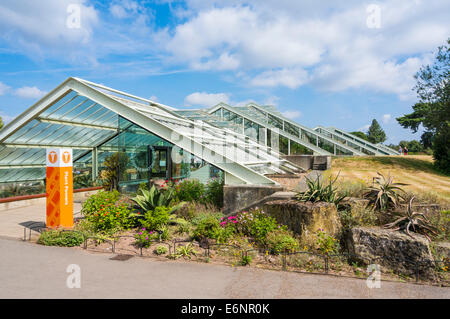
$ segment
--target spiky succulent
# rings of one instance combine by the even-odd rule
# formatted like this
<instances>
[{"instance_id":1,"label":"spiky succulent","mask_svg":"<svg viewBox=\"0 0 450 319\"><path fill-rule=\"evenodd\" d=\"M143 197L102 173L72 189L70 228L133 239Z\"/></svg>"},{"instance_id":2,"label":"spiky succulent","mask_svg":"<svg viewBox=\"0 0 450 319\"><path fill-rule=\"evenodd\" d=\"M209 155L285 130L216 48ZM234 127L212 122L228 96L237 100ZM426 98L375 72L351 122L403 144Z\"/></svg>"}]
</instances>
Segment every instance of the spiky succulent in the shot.
<instances>
[{"instance_id":1,"label":"spiky succulent","mask_svg":"<svg viewBox=\"0 0 450 319\"><path fill-rule=\"evenodd\" d=\"M334 180L330 178L328 183L322 183L319 175L315 180L306 178L306 182L309 189L303 192L298 192L296 196L297 200L304 202L308 201L313 202L318 202L320 201L334 203L336 206L347 196L338 194L337 187L334 187L334 185L339 176L339 173Z\"/></svg>"},{"instance_id":2,"label":"spiky succulent","mask_svg":"<svg viewBox=\"0 0 450 319\"><path fill-rule=\"evenodd\" d=\"M394 183L394 179L390 174L386 177L377 171L378 176L374 177L372 186L368 187L364 193L362 197L369 199L370 203L373 207L374 210L377 209L381 211L385 211L392 208L397 208L404 199L404 190L399 186L404 186L409 185L404 183Z\"/></svg>"},{"instance_id":3,"label":"spiky succulent","mask_svg":"<svg viewBox=\"0 0 450 319\"><path fill-rule=\"evenodd\" d=\"M431 225L427 217L422 213L414 212L412 208L412 203L414 199L414 195L410 200L406 212L395 213L399 218L393 222L389 223L384 226L386 228L392 228L396 230L404 230L409 235L411 235L410 230L415 232L426 236L430 241L430 235L437 236L437 229Z\"/></svg>"}]
</instances>

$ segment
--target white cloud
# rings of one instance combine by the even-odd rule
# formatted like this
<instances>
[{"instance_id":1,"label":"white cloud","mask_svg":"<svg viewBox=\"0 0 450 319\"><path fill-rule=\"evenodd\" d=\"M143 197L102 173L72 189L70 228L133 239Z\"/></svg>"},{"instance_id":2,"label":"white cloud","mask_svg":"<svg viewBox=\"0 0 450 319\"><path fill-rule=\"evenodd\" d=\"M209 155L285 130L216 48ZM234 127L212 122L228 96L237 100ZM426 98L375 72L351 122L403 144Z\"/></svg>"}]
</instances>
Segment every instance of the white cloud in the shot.
<instances>
[{"instance_id":1,"label":"white cloud","mask_svg":"<svg viewBox=\"0 0 450 319\"><path fill-rule=\"evenodd\" d=\"M285 86L294 89L307 82L308 77L307 72L302 69L282 69L280 70L274 70L266 71L256 76L250 80L250 85L255 86L271 87L280 86Z\"/></svg>"},{"instance_id":2,"label":"white cloud","mask_svg":"<svg viewBox=\"0 0 450 319\"><path fill-rule=\"evenodd\" d=\"M5 125L11 121L16 117L8 115L7 114L1 111L0 112L0 116L2 119L4 125Z\"/></svg>"},{"instance_id":3,"label":"white cloud","mask_svg":"<svg viewBox=\"0 0 450 319\"><path fill-rule=\"evenodd\" d=\"M0 83L0 96L4 94L8 91L10 87L5 84L1 82Z\"/></svg>"},{"instance_id":4,"label":"white cloud","mask_svg":"<svg viewBox=\"0 0 450 319\"><path fill-rule=\"evenodd\" d=\"M37 99L40 98L46 94L47 92L41 90L35 86L31 87L30 87L27 86L16 89L14 92L15 95L20 97L23 98Z\"/></svg>"},{"instance_id":5,"label":"white cloud","mask_svg":"<svg viewBox=\"0 0 450 319\"><path fill-rule=\"evenodd\" d=\"M210 107L216 105L221 102L228 103L230 98L229 94L225 93L212 93L200 92L196 92L186 96L185 101L185 105L190 106L199 106Z\"/></svg>"},{"instance_id":6,"label":"white cloud","mask_svg":"<svg viewBox=\"0 0 450 319\"><path fill-rule=\"evenodd\" d=\"M137 2L128 0L123 0L119 1L115 1L110 4L109 12L115 17L119 19L122 19L127 18L134 14L138 11L139 6Z\"/></svg>"},{"instance_id":7,"label":"white cloud","mask_svg":"<svg viewBox=\"0 0 450 319\"><path fill-rule=\"evenodd\" d=\"M292 110L289 110L281 112L283 116L284 116L289 119L294 119L299 118L303 115L302 114L300 111Z\"/></svg>"},{"instance_id":8,"label":"white cloud","mask_svg":"<svg viewBox=\"0 0 450 319\"><path fill-rule=\"evenodd\" d=\"M389 123L392 117L392 115L390 114L385 114L382 116L382 120L384 124L385 124Z\"/></svg>"},{"instance_id":9,"label":"white cloud","mask_svg":"<svg viewBox=\"0 0 450 319\"><path fill-rule=\"evenodd\" d=\"M282 86L295 89L307 83L326 91L342 91L350 89L364 89L378 92L396 94L401 100L412 99L413 76L423 64L427 64L430 51L444 43L450 33L450 24L446 14L450 9L450 4L437 0L412 2L408 0L380 1L382 25L380 29L367 28L367 4L356 0L342 2L330 1L289 1L251 0L247 1L231 0L218 0L209 2L189 0L184 16L184 23L177 26L168 41L166 48L176 62L185 63L193 69L226 70L236 70L237 80L253 86L270 87Z\"/></svg>"},{"instance_id":10,"label":"white cloud","mask_svg":"<svg viewBox=\"0 0 450 319\"><path fill-rule=\"evenodd\" d=\"M149 97L149 101L150 100L154 102L158 102L159 100L157 96L153 95Z\"/></svg>"},{"instance_id":11,"label":"white cloud","mask_svg":"<svg viewBox=\"0 0 450 319\"><path fill-rule=\"evenodd\" d=\"M93 34L93 29L98 21L97 11L89 5L87 0L54 0L38 1L16 0L14 1L3 1L0 5L0 38L7 43L14 49L19 51L33 58L41 57L50 54L60 54L65 53L58 58L70 58L74 59L79 52L91 53L93 50L87 50L86 45L90 40ZM69 10L75 7L79 8L79 28L69 23L73 17L77 16L77 12ZM89 54L82 54L85 59Z\"/></svg>"},{"instance_id":12,"label":"white cloud","mask_svg":"<svg viewBox=\"0 0 450 319\"><path fill-rule=\"evenodd\" d=\"M364 132L368 130L370 126L370 124L366 124L368 125L365 125L359 128L358 131L360 131Z\"/></svg>"}]
</instances>

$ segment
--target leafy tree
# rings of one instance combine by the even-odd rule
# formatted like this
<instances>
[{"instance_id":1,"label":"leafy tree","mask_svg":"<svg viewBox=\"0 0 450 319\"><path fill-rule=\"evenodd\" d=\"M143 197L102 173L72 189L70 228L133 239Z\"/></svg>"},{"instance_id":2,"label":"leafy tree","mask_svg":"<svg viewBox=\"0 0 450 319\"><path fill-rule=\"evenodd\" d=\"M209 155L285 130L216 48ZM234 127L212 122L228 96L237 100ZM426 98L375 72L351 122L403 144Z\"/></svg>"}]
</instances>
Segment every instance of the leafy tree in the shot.
<instances>
[{"instance_id":1,"label":"leafy tree","mask_svg":"<svg viewBox=\"0 0 450 319\"><path fill-rule=\"evenodd\" d=\"M431 142L436 166L446 172L450 173L450 80L450 38L448 38L446 45L439 47L433 64L422 67L416 74L415 78L417 82L414 88L417 93L419 101L413 107L413 112L402 117L396 118L399 124L416 132L421 124L427 133L431 133L432 137L426 134L427 143Z\"/></svg>"},{"instance_id":2,"label":"leafy tree","mask_svg":"<svg viewBox=\"0 0 450 319\"><path fill-rule=\"evenodd\" d=\"M424 151L424 147L423 146L420 142L416 140L412 140L407 143L407 147L409 152L422 152Z\"/></svg>"},{"instance_id":3,"label":"leafy tree","mask_svg":"<svg viewBox=\"0 0 450 319\"><path fill-rule=\"evenodd\" d=\"M367 141L369 141L368 137L364 132L358 131L354 131L356 132L351 132L349 133L358 137Z\"/></svg>"},{"instance_id":4,"label":"leafy tree","mask_svg":"<svg viewBox=\"0 0 450 319\"><path fill-rule=\"evenodd\" d=\"M0 130L3 128L4 124L1 117L0 118Z\"/></svg>"},{"instance_id":5,"label":"leafy tree","mask_svg":"<svg viewBox=\"0 0 450 319\"><path fill-rule=\"evenodd\" d=\"M429 131L425 132L421 135L421 139L420 141L423 146L425 149L432 148L433 136L433 132L427 132Z\"/></svg>"},{"instance_id":6,"label":"leafy tree","mask_svg":"<svg viewBox=\"0 0 450 319\"><path fill-rule=\"evenodd\" d=\"M368 130L367 135L369 141L376 144L384 142L386 139L386 135L384 131L376 120L377 119L373 119L372 123Z\"/></svg>"}]
</instances>

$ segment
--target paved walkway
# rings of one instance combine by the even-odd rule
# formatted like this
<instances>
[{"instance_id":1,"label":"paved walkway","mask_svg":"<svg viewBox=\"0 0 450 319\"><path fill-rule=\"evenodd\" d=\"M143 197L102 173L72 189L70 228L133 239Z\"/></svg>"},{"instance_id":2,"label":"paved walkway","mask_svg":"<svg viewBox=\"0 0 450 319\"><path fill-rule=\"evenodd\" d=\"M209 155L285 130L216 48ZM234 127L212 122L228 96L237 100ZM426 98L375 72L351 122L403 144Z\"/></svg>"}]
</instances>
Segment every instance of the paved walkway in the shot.
<instances>
[{"instance_id":1,"label":"paved walkway","mask_svg":"<svg viewBox=\"0 0 450 319\"><path fill-rule=\"evenodd\" d=\"M0 236L4 237L19 238L23 238L24 234L24 227L44 226L46 218L46 208L45 203L1 211L0 212ZM74 201L74 213L78 213L81 209L81 204ZM32 237L38 236L37 232L32 231ZM27 231L27 237L28 235L28 229Z\"/></svg>"},{"instance_id":2,"label":"paved walkway","mask_svg":"<svg viewBox=\"0 0 450 319\"><path fill-rule=\"evenodd\" d=\"M18 240L0 238L0 298L227 298L403 298L450 298L450 288L388 282L381 282L381 288L368 289L365 280L321 275L305 274L240 267L236 268L225 266L192 262L172 261L161 261L136 257L125 261L111 260L112 254L94 253L72 248L48 247ZM66 282L69 275L66 268L72 264L80 265L80 288L68 288Z\"/></svg>"}]
</instances>

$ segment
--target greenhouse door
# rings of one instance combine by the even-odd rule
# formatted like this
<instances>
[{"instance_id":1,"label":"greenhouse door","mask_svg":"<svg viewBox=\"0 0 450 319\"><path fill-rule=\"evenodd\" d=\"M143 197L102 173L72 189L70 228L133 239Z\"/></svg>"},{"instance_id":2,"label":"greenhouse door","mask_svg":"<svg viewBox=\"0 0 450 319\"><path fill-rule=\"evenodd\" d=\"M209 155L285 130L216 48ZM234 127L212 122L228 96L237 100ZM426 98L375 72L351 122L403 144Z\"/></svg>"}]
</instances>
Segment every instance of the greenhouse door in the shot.
<instances>
[{"instance_id":1,"label":"greenhouse door","mask_svg":"<svg viewBox=\"0 0 450 319\"><path fill-rule=\"evenodd\" d=\"M149 164L150 170L149 179L161 178L162 179L170 179L172 176L172 172L171 147L167 146L148 146L149 160Z\"/></svg>"}]
</instances>

